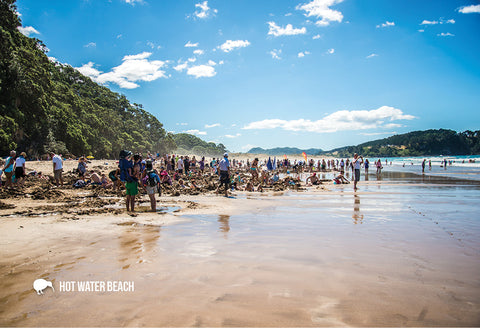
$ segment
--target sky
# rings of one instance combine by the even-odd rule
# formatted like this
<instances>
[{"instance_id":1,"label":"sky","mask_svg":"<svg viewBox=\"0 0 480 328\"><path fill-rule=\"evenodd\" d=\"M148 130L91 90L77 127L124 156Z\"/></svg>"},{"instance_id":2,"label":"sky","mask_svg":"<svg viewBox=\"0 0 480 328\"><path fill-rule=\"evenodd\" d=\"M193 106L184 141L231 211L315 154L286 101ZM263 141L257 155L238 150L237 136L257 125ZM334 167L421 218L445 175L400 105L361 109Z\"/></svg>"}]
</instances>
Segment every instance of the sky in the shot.
<instances>
[{"instance_id":1,"label":"sky","mask_svg":"<svg viewBox=\"0 0 480 328\"><path fill-rule=\"evenodd\" d=\"M157 117L167 131L191 133L205 140L224 144L229 151L245 152L254 147L270 148L279 147L317 148L329 150L412 131L443 128L459 131L480 129L480 0L207 0L17 0L17 7L22 22L21 33L44 41L51 60L70 65L100 84L126 96L133 103L142 104L145 109Z\"/></svg>"}]
</instances>

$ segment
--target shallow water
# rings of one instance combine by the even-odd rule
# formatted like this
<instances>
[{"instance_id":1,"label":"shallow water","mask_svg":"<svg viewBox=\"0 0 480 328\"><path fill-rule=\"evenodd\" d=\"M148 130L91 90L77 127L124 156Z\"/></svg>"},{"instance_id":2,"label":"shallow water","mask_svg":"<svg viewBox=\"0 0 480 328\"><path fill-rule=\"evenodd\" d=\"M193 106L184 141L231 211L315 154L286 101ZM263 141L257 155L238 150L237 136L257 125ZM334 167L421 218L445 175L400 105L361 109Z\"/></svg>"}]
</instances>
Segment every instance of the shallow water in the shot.
<instances>
[{"instance_id":1,"label":"shallow water","mask_svg":"<svg viewBox=\"0 0 480 328\"><path fill-rule=\"evenodd\" d=\"M189 223L167 226L129 222L114 225L110 234L54 236L47 240L52 244L52 255L26 265L11 259L1 261L1 273L7 273L0 284L1 325L17 326L340 326L480 326L480 219L479 214L480 184L457 180L419 177L408 173L385 173L381 181L359 182L359 192L353 194L351 185L334 186L327 192L286 192L279 196L249 193L247 198L268 201L269 206L259 208L252 206L243 214L188 215ZM82 281L86 280L106 281L111 280L135 281L134 292L63 292L58 289L59 281ZM54 282L55 292L47 289L44 296L37 296L30 285L34 278L41 277Z\"/></svg>"}]
</instances>

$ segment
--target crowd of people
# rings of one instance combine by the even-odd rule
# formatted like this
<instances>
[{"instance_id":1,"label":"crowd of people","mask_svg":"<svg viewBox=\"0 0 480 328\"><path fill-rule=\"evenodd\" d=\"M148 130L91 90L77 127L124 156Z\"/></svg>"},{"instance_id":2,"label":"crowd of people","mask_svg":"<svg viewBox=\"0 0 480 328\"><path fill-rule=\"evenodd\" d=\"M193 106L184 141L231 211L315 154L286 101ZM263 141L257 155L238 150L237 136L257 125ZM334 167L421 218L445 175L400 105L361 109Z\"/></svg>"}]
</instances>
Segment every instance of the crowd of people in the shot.
<instances>
[{"instance_id":1,"label":"crowd of people","mask_svg":"<svg viewBox=\"0 0 480 328\"><path fill-rule=\"evenodd\" d=\"M85 156L79 157L77 167L73 172L77 177L72 187L81 188L90 185L100 186L106 189L125 190L126 196L126 209L133 212L135 208L135 198L140 192L145 193L150 197L151 211L156 211L156 194L161 195L162 190L173 186L178 189L200 190L206 187L228 197L230 191L262 191L275 186L287 188L298 188L303 182L301 178L301 173L311 173L304 182L307 187L321 184L326 180L321 180L317 174L323 172L337 172L332 181L335 184L351 183L345 176L346 169L351 168L355 191L360 177L360 167L365 167L365 174L368 174L369 160L355 154L354 159L324 159L316 161L312 159L303 161L291 160L286 157L282 160L270 159L261 161L257 158L244 160L230 159L227 152L220 158L212 158L208 160L204 157L171 155L167 154L162 156L149 153L144 157L140 153L134 154L130 151L121 151L117 168L107 173L103 173L89 168L89 161ZM22 152L17 156L16 151L11 151L10 156L6 159L0 174L5 176L5 187L10 188L17 186L22 188L25 176L29 175L42 176L42 172L25 172L26 153ZM52 162L52 181L57 187L64 186L64 163L61 155L50 152L48 157ZM377 174L381 169L381 163L379 159L375 164L377 168Z\"/></svg>"}]
</instances>

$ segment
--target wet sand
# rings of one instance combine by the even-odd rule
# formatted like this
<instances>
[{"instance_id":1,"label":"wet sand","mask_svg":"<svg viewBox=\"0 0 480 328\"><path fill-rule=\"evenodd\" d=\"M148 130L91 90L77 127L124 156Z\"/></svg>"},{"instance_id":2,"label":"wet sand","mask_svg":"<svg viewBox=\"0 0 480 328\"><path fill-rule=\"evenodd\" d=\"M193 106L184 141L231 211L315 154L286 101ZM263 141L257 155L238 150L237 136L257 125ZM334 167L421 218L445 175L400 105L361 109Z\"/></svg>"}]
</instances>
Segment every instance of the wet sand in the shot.
<instances>
[{"instance_id":1,"label":"wet sand","mask_svg":"<svg viewBox=\"0 0 480 328\"><path fill-rule=\"evenodd\" d=\"M146 213L146 197L139 213L133 217L124 212L81 214L45 211L43 215L14 212L22 208L22 200L4 200L16 204L17 208L0 210L0 214L15 214L0 218L2 256L0 260L0 325L6 326L338 326L480 326L480 220L478 216L480 184L433 177L425 179L414 175L389 172L378 182L373 175L368 181L360 181L358 193L353 193L352 185L328 186L323 189L309 188L303 192L238 193L229 199L211 194L160 198L159 213ZM134 281L134 292L68 292L59 290L59 283L67 281ZM53 282L55 292L48 288L43 296L36 295L31 283L39 277ZM53 201L46 198L44 206Z\"/></svg>"}]
</instances>

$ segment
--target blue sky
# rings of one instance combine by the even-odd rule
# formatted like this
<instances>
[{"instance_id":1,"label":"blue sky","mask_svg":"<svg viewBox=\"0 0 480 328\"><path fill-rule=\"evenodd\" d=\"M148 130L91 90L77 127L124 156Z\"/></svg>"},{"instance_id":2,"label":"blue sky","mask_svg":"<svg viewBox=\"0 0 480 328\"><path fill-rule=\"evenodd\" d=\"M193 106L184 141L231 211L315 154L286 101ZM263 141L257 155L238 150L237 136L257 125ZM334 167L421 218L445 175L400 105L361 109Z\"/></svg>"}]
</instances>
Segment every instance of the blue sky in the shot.
<instances>
[{"instance_id":1,"label":"blue sky","mask_svg":"<svg viewBox=\"0 0 480 328\"><path fill-rule=\"evenodd\" d=\"M54 60L71 65L98 82L126 96L132 102L141 104L161 121L167 131L192 133L207 141L222 142L231 151L246 151L252 147L289 147L331 149L416 130L446 128L459 131L480 129L480 1L476 0L241 0L178 1L162 0L18 0L17 4L22 24L21 33L43 40L49 50L48 55Z\"/></svg>"}]
</instances>

